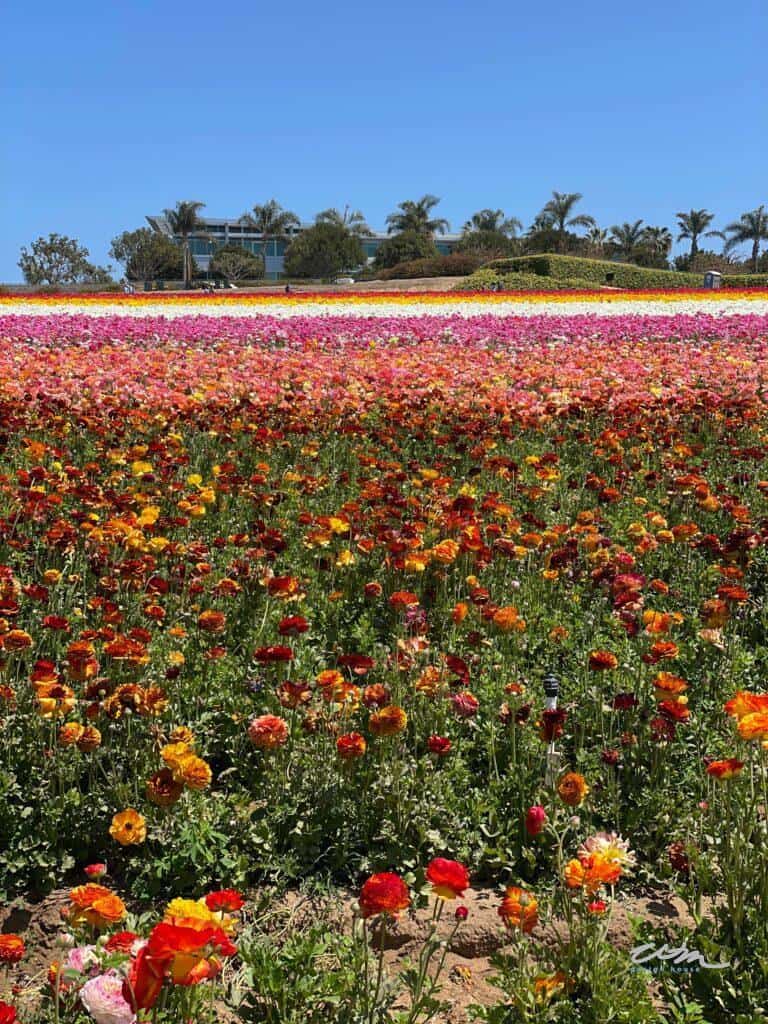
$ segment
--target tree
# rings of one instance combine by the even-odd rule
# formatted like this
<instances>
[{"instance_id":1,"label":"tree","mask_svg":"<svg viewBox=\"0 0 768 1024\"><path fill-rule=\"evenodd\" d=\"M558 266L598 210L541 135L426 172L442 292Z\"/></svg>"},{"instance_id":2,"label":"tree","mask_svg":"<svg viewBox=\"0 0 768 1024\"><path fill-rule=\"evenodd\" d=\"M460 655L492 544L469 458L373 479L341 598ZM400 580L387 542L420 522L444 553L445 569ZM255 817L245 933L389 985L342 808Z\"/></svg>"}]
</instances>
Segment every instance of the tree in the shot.
<instances>
[{"instance_id":1,"label":"tree","mask_svg":"<svg viewBox=\"0 0 768 1024\"><path fill-rule=\"evenodd\" d=\"M407 230L388 238L378 247L374 259L374 268L379 269L386 269L394 266L402 262L407 262L418 259L436 257L439 253L435 244L431 237L413 230Z\"/></svg>"},{"instance_id":2,"label":"tree","mask_svg":"<svg viewBox=\"0 0 768 1024\"><path fill-rule=\"evenodd\" d=\"M133 281L143 281L155 279L168 280L177 280L184 275L184 260L182 250L168 236L146 228L140 228L134 231L126 231L112 239L109 255L124 266L127 279Z\"/></svg>"},{"instance_id":3,"label":"tree","mask_svg":"<svg viewBox=\"0 0 768 1024\"><path fill-rule=\"evenodd\" d=\"M725 252L729 253L740 244L751 243L751 260L753 273L757 273L759 269L760 251L760 242L768 240L768 212L762 203L757 209L742 214L739 220L726 225L722 233L726 238Z\"/></svg>"},{"instance_id":4,"label":"tree","mask_svg":"<svg viewBox=\"0 0 768 1024\"><path fill-rule=\"evenodd\" d=\"M455 247L455 252L466 253L475 253L483 255L490 259L512 256L519 254L521 249L521 244L519 240L499 231L489 230L473 230L462 234L461 238Z\"/></svg>"},{"instance_id":5,"label":"tree","mask_svg":"<svg viewBox=\"0 0 768 1024\"><path fill-rule=\"evenodd\" d=\"M262 252L266 261L266 247L268 241L286 241L292 233L300 229L301 223L298 215L291 211L283 209L274 198L261 205L257 204L253 206L252 211L245 213L239 221L261 235L262 241Z\"/></svg>"},{"instance_id":6,"label":"tree","mask_svg":"<svg viewBox=\"0 0 768 1024\"><path fill-rule=\"evenodd\" d=\"M345 227L328 223L319 223L303 231L293 239L285 255L285 272L292 277L331 278L343 270L355 269L364 263L365 255L360 239Z\"/></svg>"},{"instance_id":7,"label":"tree","mask_svg":"<svg viewBox=\"0 0 768 1024\"><path fill-rule=\"evenodd\" d=\"M233 283L244 280L257 280L264 277L265 265L263 257L252 253L239 245L229 245L221 248L216 251L210 263L209 268L211 272Z\"/></svg>"},{"instance_id":8,"label":"tree","mask_svg":"<svg viewBox=\"0 0 768 1024\"><path fill-rule=\"evenodd\" d=\"M474 213L464 225L463 232L464 236L478 232L492 232L514 238L518 231L522 231L523 225L521 221L515 217L507 218L501 209L493 210L487 208Z\"/></svg>"},{"instance_id":9,"label":"tree","mask_svg":"<svg viewBox=\"0 0 768 1024\"><path fill-rule=\"evenodd\" d=\"M583 227L590 228L596 223L591 216L579 214L571 217L574 208L583 198L582 193L561 193L553 191L551 199L546 203L534 224L538 223L537 231L547 227L554 229L558 234L560 251L565 253L567 245L567 228Z\"/></svg>"},{"instance_id":10,"label":"tree","mask_svg":"<svg viewBox=\"0 0 768 1024\"><path fill-rule=\"evenodd\" d=\"M698 241L701 236L711 237L722 234L718 232L706 230L714 219L715 215L704 209L692 209L688 213L680 212L676 214L680 231L677 237L678 242L689 238L691 242L690 253L690 262L694 261L698 252Z\"/></svg>"},{"instance_id":11,"label":"tree","mask_svg":"<svg viewBox=\"0 0 768 1024\"><path fill-rule=\"evenodd\" d=\"M595 223L588 231L586 237L589 247L590 253L601 258L605 253L605 247L609 240L609 229L601 228Z\"/></svg>"},{"instance_id":12,"label":"tree","mask_svg":"<svg viewBox=\"0 0 768 1024\"><path fill-rule=\"evenodd\" d=\"M643 230L639 243L634 252L635 261L640 265L662 269L669 269L668 257L672 247L673 239L671 232L667 227L657 226L646 226Z\"/></svg>"},{"instance_id":13,"label":"tree","mask_svg":"<svg viewBox=\"0 0 768 1024\"><path fill-rule=\"evenodd\" d=\"M444 234L449 228L449 222L443 218L431 218L430 213L441 200L432 194L427 194L417 201L407 200L399 204L397 211L389 215L386 219L388 234L396 233L413 232L431 239L435 233Z\"/></svg>"},{"instance_id":14,"label":"tree","mask_svg":"<svg viewBox=\"0 0 768 1024\"><path fill-rule=\"evenodd\" d=\"M631 260L643 236L642 218L633 223L625 222L620 225L612 225L611 230L611 240L615 247L618 255L624 259Z\"/></svg>"},{"instance_id":15,"label":"tree","mask_svg":"<svg viewBox=\"0 0 768 1024\"><path fill-rule=\"evenodd\" d=\"M335 208L329 208L317 214L316 219L316 224L325 223L345 228L358 237L368 237L373 234L360 210L352 210L346 205L343 212Z\"/></svg>"},{"instance_id":16,"label":"tree","mask_svg":"<svg viewBox=\"0 0 768 1024\"><path fill-rule=\"evenodd\" d=\"M203 226L198 215L200 210L205 207L205 203L197 201L178 201L174 210L164 209L164 215L174 236L181 238L183 254L183 277L185 288L189 284L192 274L193 264L189 242L189 235Z\"/></svg>"},{"instance_id":17,"label":"tree","mask_svg":"<svg viewBox=\"0 0 768 1024\"><path fill-rule=\"evenodd\" d=\"M89 262L89 251L74 239L57 233L52 233L46 238L41 236L31 243L29 249L22 247L18 263L27 284L58 286L56 285L88 282L101 285L113 283L109 268L96 266Z\"/></svg>"}]
</instances>

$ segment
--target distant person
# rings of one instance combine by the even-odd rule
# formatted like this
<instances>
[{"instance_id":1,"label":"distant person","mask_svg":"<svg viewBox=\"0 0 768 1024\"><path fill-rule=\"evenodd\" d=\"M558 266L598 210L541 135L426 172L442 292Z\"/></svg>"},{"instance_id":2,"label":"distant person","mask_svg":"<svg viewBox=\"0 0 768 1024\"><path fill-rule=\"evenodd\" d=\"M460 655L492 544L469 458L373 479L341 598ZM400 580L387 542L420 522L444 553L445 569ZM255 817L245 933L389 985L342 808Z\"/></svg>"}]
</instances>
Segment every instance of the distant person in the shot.
<instances>
[{"instance_id":1,"label":"distant person","mask_svg":"<svg viewBox=\"0 0 768 1024\"><path fill-rule=\"evenodd\" d=\"M286 284L286 285L284 290L286 294L290 294L292 290L290 284Z\"/></svg>"}]
</instances>

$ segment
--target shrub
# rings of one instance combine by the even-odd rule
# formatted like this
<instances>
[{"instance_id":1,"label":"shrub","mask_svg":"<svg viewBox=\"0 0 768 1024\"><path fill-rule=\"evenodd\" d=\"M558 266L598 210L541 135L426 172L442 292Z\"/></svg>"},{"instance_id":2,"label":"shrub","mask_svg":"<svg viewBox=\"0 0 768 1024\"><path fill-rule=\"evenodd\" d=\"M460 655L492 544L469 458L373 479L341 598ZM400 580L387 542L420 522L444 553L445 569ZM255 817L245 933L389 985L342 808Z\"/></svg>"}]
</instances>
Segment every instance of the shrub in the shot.
<instances>
[{"instance_id":1,"label":"shrub","mask_svg":"<svg viewBox=\"0 0 768 1024\"><path fill-rule=\"evenodd\" d=\"M379 279L384 280L448 276L463 276L470 275L482 265L483 257L477 254L466 253L462 254L453 254L402 262L377 274Z\"/></svg>"},{"instance_id":2,"label":"shrub","mask_svg":"<svg viewBox=\"0 0 768 1024\"><path fill-rule=\"evenodd\" d=\"M741 289L744 288L768 288L768 274L738 274L734 275L723 275L721 283L723 288Z\"/></svg>"},{"instance_id":3,"label":"shrub","mask_svg":"<svg viewBox=\"0 0 768 1024\"><path fill-rule=\"evenodd\" d=\"M636 289L701 287L703 283L702 275L646 268L616 262L552 254L494 260L485 266L502 273L530 273L551 278L588 280L594 285L612 284L619 288Z\"/></svg>"},{"instance_id":4,"label":"shrub","mask_svg":"<svg viewBox=\"0 0 768 1024\"><path fill-rule=\"evenodd\" d=\"M570 279L550 278L528 273L518 273L500 274L486 267L480 269L465 280L457 284L453 290L470 292L499 290L504 291L550 291L595 290L595 283L585 278L574 278Z\"/></svg>"},{"instance_id":5,"label":"shrub","mask_svg":"<svg viewBox=\"0 0 768 1024\"><path fill-rule=\"evenodd\" d=\"M394 235L384 241L377 251L374 260L374 265L376 269L392 268L401 263L428 258L436 258L439 254L436 246L432 238L414 231L407 231Z\"/></svg>"}]
</instances>

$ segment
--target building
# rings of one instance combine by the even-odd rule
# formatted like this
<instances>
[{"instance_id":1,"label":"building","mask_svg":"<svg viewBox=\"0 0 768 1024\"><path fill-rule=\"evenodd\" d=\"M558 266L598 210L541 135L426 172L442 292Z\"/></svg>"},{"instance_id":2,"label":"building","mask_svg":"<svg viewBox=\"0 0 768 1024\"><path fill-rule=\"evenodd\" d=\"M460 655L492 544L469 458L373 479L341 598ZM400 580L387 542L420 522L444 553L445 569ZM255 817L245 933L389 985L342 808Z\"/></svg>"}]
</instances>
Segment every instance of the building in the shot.
<instances>
[{"instance_id":1,"label":"building","mask_svg":"<svg viewBox=\"0 0 768 1024\"><path fill-rule=\"evenodd\" d=\"M200 218L201 228L189 236L190 250L201 275L207 275L212 256L220 247L235 245L240 246L255 254L263 255L265 263L265 276L274 281L283 275L284 257L291 236L312 225L304 224L290 233L288 239L269 239L265 242L260 234L238 220L227 220L215 218ZM392 235L375 231L372 235L361 239L367 262L372 261L380 245ZM435 244L441 254L452 253L461 236L457 234L446 234L435 238ZM173 234L164 215L146 217L152 228L168 235Z\"/></svg>"}]
</instances>

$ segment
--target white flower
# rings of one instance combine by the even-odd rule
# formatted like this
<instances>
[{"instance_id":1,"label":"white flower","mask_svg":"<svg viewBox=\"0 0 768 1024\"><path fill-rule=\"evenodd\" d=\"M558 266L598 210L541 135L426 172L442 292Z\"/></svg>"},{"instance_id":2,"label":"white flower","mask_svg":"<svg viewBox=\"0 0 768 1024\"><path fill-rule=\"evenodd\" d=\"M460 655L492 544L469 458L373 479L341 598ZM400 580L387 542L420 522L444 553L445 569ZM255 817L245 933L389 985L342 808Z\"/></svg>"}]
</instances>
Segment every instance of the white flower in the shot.
<instances>
[{"instance_id":1,"label":"white flower","mask_svg":"<svg viewBox=\"0 0 768 1024\"><path fill-rule=\"evenodd\" d=\"M135 1024L136 1019L132 1009L123 994L123 978L117 971L110 971L89 980L80 990L80 1000L97 1024Z\"/></svg>"}]
</instances>

